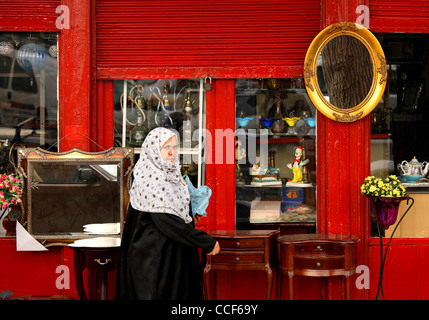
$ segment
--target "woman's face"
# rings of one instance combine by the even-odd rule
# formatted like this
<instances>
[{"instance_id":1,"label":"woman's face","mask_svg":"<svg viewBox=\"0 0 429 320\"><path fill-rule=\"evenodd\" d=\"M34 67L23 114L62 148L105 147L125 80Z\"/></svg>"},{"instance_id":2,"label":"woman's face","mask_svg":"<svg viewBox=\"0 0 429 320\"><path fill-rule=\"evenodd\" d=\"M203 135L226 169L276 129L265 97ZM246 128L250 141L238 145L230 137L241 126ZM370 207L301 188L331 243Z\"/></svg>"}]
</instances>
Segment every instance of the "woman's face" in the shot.
<instances>
[{"instance_id":1,"label":"woman's face","mask_svg":"<svg viewBox=\"0 0 429 320\"><path fill-rule=\"evenodd\" d=\"M173 136L165 142L165 143L161 148L160 152L164 161L169 161L173 163L176 162L178 149L177 140L175 136Z\"/></svg>"}]
</instances>

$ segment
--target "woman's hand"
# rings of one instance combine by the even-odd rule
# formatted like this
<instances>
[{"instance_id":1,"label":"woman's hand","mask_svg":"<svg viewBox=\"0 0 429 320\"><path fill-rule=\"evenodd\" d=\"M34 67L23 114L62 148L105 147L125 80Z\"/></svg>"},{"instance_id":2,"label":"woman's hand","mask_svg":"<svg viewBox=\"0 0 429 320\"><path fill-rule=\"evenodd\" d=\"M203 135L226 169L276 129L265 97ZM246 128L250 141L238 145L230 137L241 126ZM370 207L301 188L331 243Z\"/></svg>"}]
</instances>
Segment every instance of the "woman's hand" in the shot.
<instances>
[{"instance_id":1,"label":"woman's hand","mask_svg":"<svg viewBox=\"0 0 429 320\"><path fill-rule=\"evenodd\" d=\"M210 253L207 254L212 255L214 255L218 254L220 250L220 246L217 240L214 248Z\"/></svg>"},{"instance_id":2,"label":"woman's hand","mask_svg":"<svg viewBox=\"0 0 429 320\"><path fill-rule=\"evenodd\" d=\"M194 218L194 223L195 225L201 220L202 216L197 214L196 214Z\"/></svg>"}]
</instances>

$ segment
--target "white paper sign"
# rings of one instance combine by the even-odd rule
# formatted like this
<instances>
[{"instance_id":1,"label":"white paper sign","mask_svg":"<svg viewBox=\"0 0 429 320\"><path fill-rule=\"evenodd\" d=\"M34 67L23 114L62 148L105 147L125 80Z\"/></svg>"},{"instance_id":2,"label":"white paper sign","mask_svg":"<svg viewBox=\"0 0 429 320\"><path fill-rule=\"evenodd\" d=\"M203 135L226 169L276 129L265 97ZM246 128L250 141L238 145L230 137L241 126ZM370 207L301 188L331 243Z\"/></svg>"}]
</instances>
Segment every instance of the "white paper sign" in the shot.
<instances>
[{"instance_id":1,"label":"white paper sign","mask_svg":"<svg viewBox=\"0 0 429 320\"><path fill-rule=\"evenodd\" d=\"M48 249L46 248L39 242L31 236L19 222L17 222L16 225L16 250L19 251L48 251Z\"/></svg>"}]
</instances>

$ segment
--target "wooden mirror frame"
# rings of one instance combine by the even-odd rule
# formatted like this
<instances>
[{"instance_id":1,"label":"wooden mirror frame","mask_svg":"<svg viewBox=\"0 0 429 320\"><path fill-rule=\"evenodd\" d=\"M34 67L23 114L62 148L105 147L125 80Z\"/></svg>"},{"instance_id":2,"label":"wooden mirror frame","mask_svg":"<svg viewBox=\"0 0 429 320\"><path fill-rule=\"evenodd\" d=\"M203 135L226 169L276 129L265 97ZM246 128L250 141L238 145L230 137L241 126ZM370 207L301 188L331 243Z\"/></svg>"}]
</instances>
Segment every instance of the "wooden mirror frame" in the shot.
<instances>
[{"instance_id":1,"label":"wooden mirror frame","mask_svg":"<svg viewBox=\"0 0 429 320\"><path fill-rule=\"evenodd\" d=\"M44 234L33 234L32 226L34 215L32 211L32 192L35 187L30 180L32 177L31 169L40 164L48 165L50 164L54 165L60 163L63 165L107 165L116 164L118 168L117 175L117 179L119 187L119 213L120 233L108 237L120 237L122 232L129 203L129 198L128 191L130 178L134 163L134 153L132 148L113 148L100 152L87 152L77 149L73 149L66 152L50 152L40 148L19 148L17 152L18 158L18 171L23 175L23 217L21 220L24 227L32 236L46 247L56 245L68 245L76 240L104 236L102 235L93 235L82 232L78 234L67 234L63 233L58 235L50 233Z\"/></svg>"},{"instance_id":2,"label":"wooden mirror frame","mask_svg":"<svg viewBox=\"0 0 429 320\"><path fill-rule=\"evenodd\" d=\"M327 27L320 32L313 40L309 47L305 58L304 69L304 80L307 92L314 105L322 114L331 119L340 122L354 122L368 115L378 104L384 92L387 78L387 68L385 56L380 44L376 37L368 30L361 25L350 22L338 22ZM323 49L332 39L342 35L346 35L351 36L359 40L367 48L372 62L373 74L373 80L369 92L362 102L353 108L345 109L337 108L325 99L320 89L317 79L317 65L318 59Z\"/></svg>"}]
</instances>

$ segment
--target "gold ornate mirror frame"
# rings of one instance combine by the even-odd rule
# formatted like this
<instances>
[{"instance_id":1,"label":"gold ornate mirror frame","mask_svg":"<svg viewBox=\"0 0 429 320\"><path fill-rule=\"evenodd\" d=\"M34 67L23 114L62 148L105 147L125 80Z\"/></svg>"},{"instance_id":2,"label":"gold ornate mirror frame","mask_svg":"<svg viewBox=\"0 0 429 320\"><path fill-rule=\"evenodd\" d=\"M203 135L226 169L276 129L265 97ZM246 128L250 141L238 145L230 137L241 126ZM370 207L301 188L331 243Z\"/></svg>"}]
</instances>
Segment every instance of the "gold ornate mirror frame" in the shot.
<instances>
[{"instance_id":1,"label":"gold ornate mirror frame","mask_svg":"<svg viewBox=\"0 0 429 320\"><path fill-rule=\"evenodd\" d=\"M304 77L307 93L317 109L328 118L340 122L354 122L368 115L378 104L384 92L387 78L387 69L385 57L383 51L379 42L373 34L368 30L360 25L350 22L340 22L331 25L322 30L314 39L310 45L305 58L304 71ZM372 83L367 95L358 105L348 108L340 108L330 103L323 94L320 88L317 76L317 69L319 57L327 44L333 39L343 35L351 36L359 40L367 48L372 64Z\"/></svg>"},{"instance_id":2,"label":"gold ornate mirror frame","mask_svg":"<svg viewBox=\"0 0 429 320\"><path fill-rule=\"evenodd\" d=\"M64 152L51 152L38 148L19 148L18 153L18 169L24 178L23 193L24 214L23 225L31 235L45 246L60 245L66 245L76 240L106 235L104 233L97 235L85 232L84 228L86 224L120 223L120 232L110 232L110 237L119 237L124 225L126 212L129 203L128 190L129 181L134 162L134 154L132 148L112 148L99 152L87 152L77 149Z\"/></svg>"}]
</instances>

